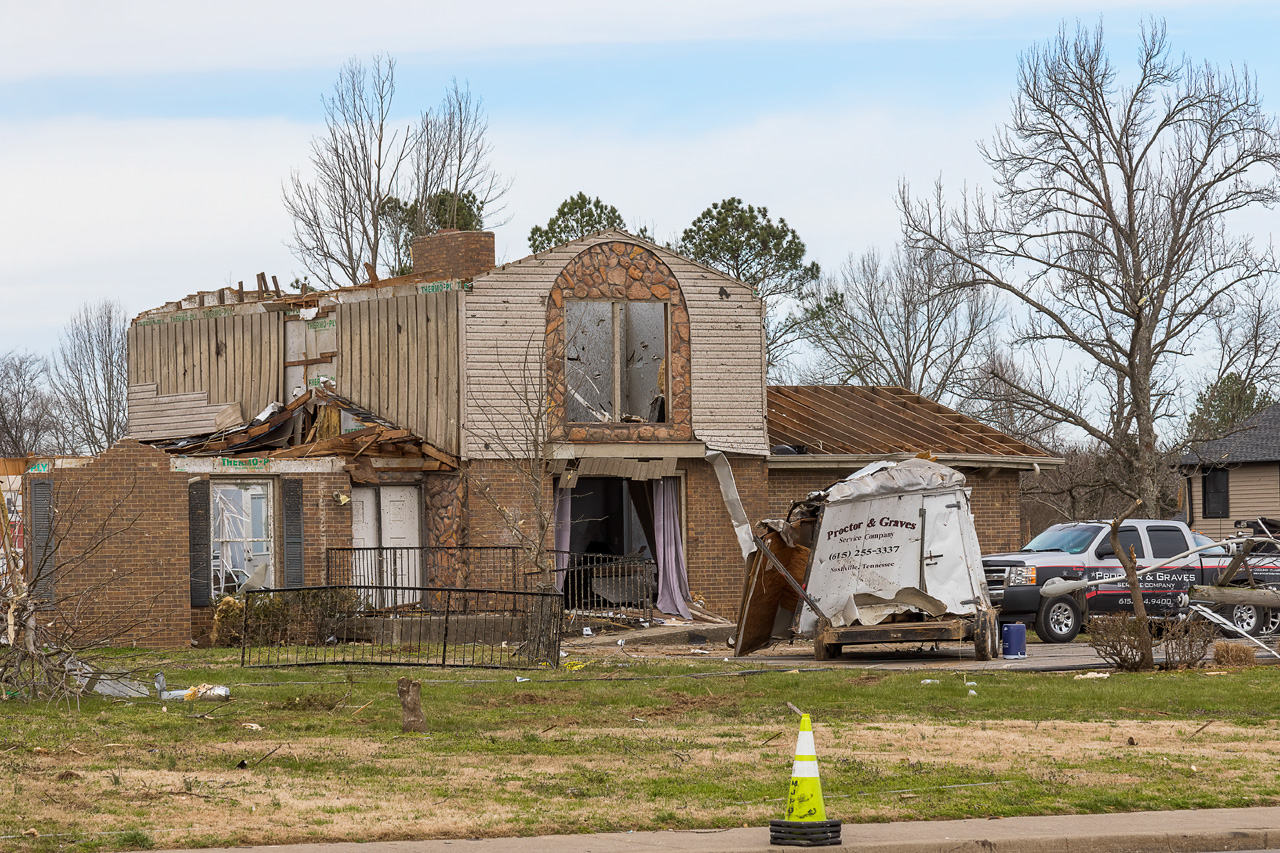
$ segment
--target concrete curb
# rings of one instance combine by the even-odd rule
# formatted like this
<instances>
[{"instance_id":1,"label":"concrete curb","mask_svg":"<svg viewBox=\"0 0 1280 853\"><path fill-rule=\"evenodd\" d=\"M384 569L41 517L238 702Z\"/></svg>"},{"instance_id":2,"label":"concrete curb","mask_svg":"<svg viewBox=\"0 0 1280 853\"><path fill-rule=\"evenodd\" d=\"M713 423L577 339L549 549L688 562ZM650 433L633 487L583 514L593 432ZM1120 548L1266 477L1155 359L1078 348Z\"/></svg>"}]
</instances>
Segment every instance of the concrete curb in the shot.
<instances>
[{"instance_id":1,"label":"concrete curb","mask_svg":"<svg viewBox=\"0 0 1280 853\"><path fill-rule=\"evenodd\" d=\"M1203 851L1264 850L1280 846L1280 807L1032 817L844 825L841 845L821 849L854 853L1144 853L1199 853ZM403 841L270 846L271 853L489 853L518 849L523 853L646 853L650 851L697 851L701 853L755 853L796 849L769 846L767 827L748 828L460 840ZM207 848L203 853L231 853Z\"/></svg>"}]
</instances>

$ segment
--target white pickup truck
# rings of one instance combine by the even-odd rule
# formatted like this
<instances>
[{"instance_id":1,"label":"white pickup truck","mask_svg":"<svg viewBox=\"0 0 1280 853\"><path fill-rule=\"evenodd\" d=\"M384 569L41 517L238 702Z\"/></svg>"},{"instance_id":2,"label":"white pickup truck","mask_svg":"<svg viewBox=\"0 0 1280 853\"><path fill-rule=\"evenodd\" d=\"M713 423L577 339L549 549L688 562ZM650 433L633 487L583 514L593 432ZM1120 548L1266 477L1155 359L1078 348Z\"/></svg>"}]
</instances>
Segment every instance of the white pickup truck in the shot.
<instances>
[{"instance_id":1,"label":"white pickup truck","mask_svg":"<svg viewBox=\"0 0 1280 853\"><path fill-rule=\"evenodd\" d=\"M1110 546L1110 521L1096 520L1052 525L1017 552L983 556L982 561L992 602L999 607L1001 623L1021 622L1031 626L1044 642L1070 642L1079 632L1087 615L1132 610L1132 597L1120 562ZM1179 560L1166 569L1151 572L1141 577L1144 604L1149 615L1172 615L1180 610L1180 593L1192 584L1214 585L1232 558L1225 548L1217 547ZM1134 549L1139 569L1159 565L1194 547L1211 544L1212 540L1190 530L1183 522L1129 518L1118 530L1122 547ZM1250 605L1227 606L1223 614L1241 628L1254 635L1276 629L1280 613ZM1115 577L1115 583L1106 583L1072 594L1049 598L1042 598L1039 587L1054 576L1069 580L1096 580ZM1260 586L1280 585L1280 567L1272 554L1260 560L1252 560L1248 570Z\"/></svg>"}]
</instances>

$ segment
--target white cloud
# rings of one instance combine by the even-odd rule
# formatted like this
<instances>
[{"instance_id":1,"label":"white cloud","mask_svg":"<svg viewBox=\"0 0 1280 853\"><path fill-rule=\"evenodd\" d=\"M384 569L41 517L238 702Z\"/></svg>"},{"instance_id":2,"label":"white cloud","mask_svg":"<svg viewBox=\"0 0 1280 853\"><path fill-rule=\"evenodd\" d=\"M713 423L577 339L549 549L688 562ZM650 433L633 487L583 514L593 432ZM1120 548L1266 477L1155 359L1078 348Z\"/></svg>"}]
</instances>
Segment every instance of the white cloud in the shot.
<instances>
[{"instance_id":1,"label":"white cloud","mask_svg":"<svg viewBox=\"0 0 1280 853\"><path fill-rule=\"evenodd\" d=\"M5 187L5 204L0 207L0 230L10 248L0 279L5 308L0 314L0 352L16 347L47 351L67 315L83 301L115 297L133 314L200 289L219 287L229 279L251 281L258 270L283 275L294 265L282 243L289 225L280 203L280 181L302 157L312 128L280 121L118 121L70 118L53 121L0 124L0 185Z\"/></svg>"},{"instance_id":2,"label":"white cloud","mask_svg":"<svg viewBox=\"0 0 1280 853\"><path fill-rule=\"evenodd\" d=\"M598 126L585 138L578 123L494 127L495 147L504 164L515 162L516 180L508 201L512 219L498 234L499 254L512 261L524 255L529 227L546 222L561 201L580 190L616 206L629 223L649 224L660 239L676 234L711 203L732 195L769 208L772 217L785 217L807 242L811 255L832 268L849 252L876 246L887 249L899 236L898 216L894 204L899 179L906 178L923 193L940 173L952 190L987 177L974 147L1007 108L1003 102L961 112L914 109L908 122L899 114L857 108L772 115L700 134L656 133L641 136Z\"/></svg>"},{"instance_id":3,"label":"white cloud","mask_svg":"<svg viewBox=\"0 0 1280 853\"><path fill-rule=\"evenodd\" d=\"M202 4L133 0L91 3L51 2L7 3L0 12L0 81L59 75L291 68L320 65L328 67L350 56L386 51L398 56L484 54L514 48L544 49L576 44L653 43L755 39L871 39L883 37L935 37L1000 21L1010 24L1028 17L1093 17L1105 11L1154 12L1193 5L1193 0L1084 0L1044 0L1029 13L1023 0L900 0L892 4L874 0L701 0L648 0L643 4L602 3L597 0L493 0L481 5L419 0L367 0L355 6L344 0L315 0L307 3L236 0Z\"/></svg>"}]
</instances>

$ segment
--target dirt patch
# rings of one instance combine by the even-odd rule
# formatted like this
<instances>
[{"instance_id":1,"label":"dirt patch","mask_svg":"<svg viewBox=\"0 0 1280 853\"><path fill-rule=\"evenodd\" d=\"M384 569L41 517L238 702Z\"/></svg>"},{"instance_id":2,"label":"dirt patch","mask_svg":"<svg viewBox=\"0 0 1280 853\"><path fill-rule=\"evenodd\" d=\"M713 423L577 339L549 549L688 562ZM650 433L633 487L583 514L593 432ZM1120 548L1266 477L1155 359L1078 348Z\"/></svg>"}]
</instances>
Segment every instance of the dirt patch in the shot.
<instances>
[{"instance_id":1,"label":"dirt patch","mask_svg":"<svg viewBox=\"0 0 1280 853\"><path fill-rule=\"evenodd\" d=\"M562 706L572 704L577 700L564 698L536 692L522 692L506 696L483 700L480 704L488 708L499 708L515 706L548 706L557 705Z\"/></svg>"},{"instance_id":2,"label":"dirt patch","mask_svg":"<svg viewBox=\"0 0 1280 853\"><path fill-rule=\"evenodd\" d=\"M654 694L668 702L665 706L640 710L636 714L655 720L666 720L680 718L696 713L704 713L738 706L744 699L749 698L747 694L727 695L708 694L700 695L662 689L657 689Z\"/></svg>"}]
</instances>

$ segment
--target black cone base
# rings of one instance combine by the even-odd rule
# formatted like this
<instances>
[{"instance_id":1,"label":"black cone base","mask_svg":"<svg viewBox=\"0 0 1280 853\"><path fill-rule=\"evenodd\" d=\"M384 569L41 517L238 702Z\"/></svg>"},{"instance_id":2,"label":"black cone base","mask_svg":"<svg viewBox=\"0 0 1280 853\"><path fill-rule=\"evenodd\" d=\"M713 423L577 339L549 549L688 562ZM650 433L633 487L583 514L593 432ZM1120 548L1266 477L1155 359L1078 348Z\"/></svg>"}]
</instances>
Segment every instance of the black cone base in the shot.
<instances>
[{"instance_id":1,"label":"black cone base","mask_svg":"<svg viewBox=\"0 0 1280 853\"><path fill-rule=\"evenodd\" d=\"M770 841L771 845L808 847L840 845L841 841L841 820L813 821L802 821L770 820Z\"/></svg>"}]
</instances>

